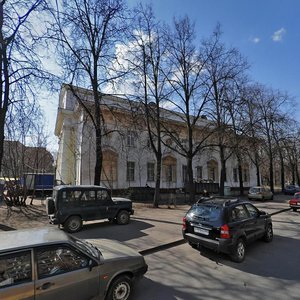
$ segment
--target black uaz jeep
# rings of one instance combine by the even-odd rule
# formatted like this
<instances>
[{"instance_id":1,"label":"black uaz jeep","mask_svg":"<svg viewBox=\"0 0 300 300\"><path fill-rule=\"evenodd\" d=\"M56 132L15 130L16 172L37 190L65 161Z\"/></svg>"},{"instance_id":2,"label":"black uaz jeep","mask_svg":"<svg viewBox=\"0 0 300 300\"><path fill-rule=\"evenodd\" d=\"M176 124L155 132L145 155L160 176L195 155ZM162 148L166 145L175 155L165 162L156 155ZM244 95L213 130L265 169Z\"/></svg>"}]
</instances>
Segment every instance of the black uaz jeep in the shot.
<instances>
[{"instance_id":1,"label":"black uaz jeep","mask_svg":"<svg viewBox=\"0 0 300 300\"><path fill-rule=\"evenodd\" d=\"M107 219L116 221L119 224L129 224L130 216L134 214L131 200L124 198L111 198L110 194L108 189L98 186L80 185L76 186L62 185L54 187L53 191L53 195L51 198L47 198L47 213L49 217L50 223L63 225L64 229L71 233L78 231L82 228L82 222L101 219Z\"/></svg>"}]
</instances>

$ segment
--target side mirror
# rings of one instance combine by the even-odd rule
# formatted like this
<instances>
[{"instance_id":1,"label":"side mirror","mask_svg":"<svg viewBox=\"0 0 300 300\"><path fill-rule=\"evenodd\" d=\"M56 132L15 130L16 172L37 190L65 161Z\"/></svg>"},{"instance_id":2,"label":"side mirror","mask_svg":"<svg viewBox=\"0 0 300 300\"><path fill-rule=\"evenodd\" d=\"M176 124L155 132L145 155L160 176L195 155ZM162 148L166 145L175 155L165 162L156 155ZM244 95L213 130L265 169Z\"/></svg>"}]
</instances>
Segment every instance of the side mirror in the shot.
<instances>
[{"instance_id":1,"label":"side mirror","mask_svg":"<svg viewBox=\"0 0 300 300\"><path fill-rule=\"evenodd\" d=\"M266 215L266 212L264 211L259 211L259 215Z\"/></svg>"}]
</instances>

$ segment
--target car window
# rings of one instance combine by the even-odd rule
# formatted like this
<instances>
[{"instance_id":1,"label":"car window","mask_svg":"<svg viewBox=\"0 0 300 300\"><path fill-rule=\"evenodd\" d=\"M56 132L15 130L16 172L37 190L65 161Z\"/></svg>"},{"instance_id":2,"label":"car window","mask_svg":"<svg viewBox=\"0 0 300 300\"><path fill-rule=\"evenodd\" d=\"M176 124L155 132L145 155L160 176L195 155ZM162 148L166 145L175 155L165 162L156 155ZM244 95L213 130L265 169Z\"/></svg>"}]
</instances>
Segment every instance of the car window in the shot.
<instances>
[{"instance_id":1,"label":"car window","mask_svg":"<svg viewBox=\"0 0 300 300\"><path fill-rule=\"evenodd\" d=\"M103 201L108 201L109 199L109 195L107 190L98 190L97 193L97 200L100 201L98 200Z\"/></svg>"},{"instance_id":2,"label":"car window","mask_svg":"<svg viewBox=\"0 0 300 300\"><path fill-rule=\"evenodd\" d=\"M38 249L37 253L38 275L39 279L55 275L69 272L88 267L88 258L67 247L56 247L49 249Z\"/></svg>"},{"instance_id":3,"label":"car window","mask_svg":"<svg viewBox=\"0 0 300 300\"><path fill-rule=\"evenodd\" d=\"M222 211L220 206L214 205L199 205L195 206L191 209L190 214L193 217L203 218L204 220L211 221L215 221L219 219L221 212Z\"/></svg>"},{"instance_id":4,"label":"car window","mask_svg":"<svg viewBox=\"0 0 300 300\"><path fill-rule=\"evenodd\" d=\"M300 194L296 194L295 193L294 198L299 199L300 199Z\"/></svg>"},{"instance_id":5,"label":"car window","mask_svg":"<svg viewBox=\"0 0 300 300\"><path fill-rule=\"evenodd\" d=\"M235 207L231 210L230 219L230 221L234 222L239 221L241 221L248 218L248 215L246 210L243 205L239 205Z\"/></svg>"},{"instance_id":6,"label":"car window","mask_svg":"<svg viewBox=\"0 0 300 300\"><path fill-rule=\"evenodd\" d=\"M32 281L31 251L25 251L27 252L22 252L1 256L0 257L0 289L4 287L15 285Z\"/></svg>"},{"instance_id":7,"label":"car window","mask_svg":"<svg viewBox=\"0 0 300 300\"><path fill-rule=\"evenodd\" d=\"M258 216L258 212L257 207L256 209L253 205L249 204L245 204L246 207L250 216L252 217L256 217Z\"/></svg>"}]
</instances>

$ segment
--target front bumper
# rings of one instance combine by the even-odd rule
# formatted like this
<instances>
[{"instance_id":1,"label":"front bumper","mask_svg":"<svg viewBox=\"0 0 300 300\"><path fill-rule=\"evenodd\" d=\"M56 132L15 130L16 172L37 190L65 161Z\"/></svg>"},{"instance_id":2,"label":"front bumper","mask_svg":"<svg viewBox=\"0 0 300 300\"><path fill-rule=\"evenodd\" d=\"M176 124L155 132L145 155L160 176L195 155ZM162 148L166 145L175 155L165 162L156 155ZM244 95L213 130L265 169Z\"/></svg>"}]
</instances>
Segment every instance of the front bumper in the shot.
<instances>
[{"instance_id":1,"label":"front bumper","mask_svg":"<svg viewBox=\"0 0 300 300\"><path fill-rule=\"evenodd\" d=\"M219 239L215 240L199 236L192 233L183 233L183 235L184 239L188 241L190 243L200 246L219 252L227 253L228 254L232 252L234 247L234 243L232 239Z\"/></svg>"},{"instance_id":2,"label":"front bumper","mask_svg":"<svg viewBox=\"0 0 300 300\"><path fill-rule=\"evenodd\" d=\"M148 265L145 263L146 264L142 267L138 269L133 272L134 274L134 278L137 279L141 278L147 271L148 269Z\"/></svg>"}]
</instances>

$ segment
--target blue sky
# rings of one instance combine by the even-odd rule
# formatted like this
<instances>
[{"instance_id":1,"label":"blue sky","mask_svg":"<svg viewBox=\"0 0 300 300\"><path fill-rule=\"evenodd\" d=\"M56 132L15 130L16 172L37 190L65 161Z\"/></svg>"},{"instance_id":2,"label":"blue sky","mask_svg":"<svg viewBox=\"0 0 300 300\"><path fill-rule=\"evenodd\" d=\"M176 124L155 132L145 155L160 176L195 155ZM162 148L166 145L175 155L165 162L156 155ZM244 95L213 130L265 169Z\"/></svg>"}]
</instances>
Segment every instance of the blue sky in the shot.
<instances>
[{"instance_id":1,"label":"blue sky","mask_svg":"<svg viewBox=\"0 0 300 300\"><path fill-rule=\"evenodd\" d=\"M139 2L146 3L152 3L157 18L171 25L173 17L188 15L196 24L196 28L199 38L208 37L219 22L223 32L223 42L230 46L236 47L248 60L251 66L249 73L252 79L275 89L286 91L290 96L295 98L297 105L293 112L300 115L300 0L156 0L148 1L126 0L130 9ZM54 126L57 108L58 98L58 93L51 102L51 107L45 112L49 127L50 135L54 136ZM56 144L51 137L51 149L57 148ZM300 117L296 118L300 121Z\"/></svg>"},{"instance_id":2,"label":"blue sky","mask_svg":"<svg viewBox=\"0 0 300 300\"><path fill-rule=\"evenodd\" d=\"M153 1L142 0L141 3L152 3L157 18L164 21L169 24L172 22L174 16L177 17L187 15L196 23L196 30L200 37L208 37L212 32L218 22L221 24L223 35L222 39L227 45L235 47L247 58L251 66L250 73L252 79L273 88L288 92L289 95L295 98L296 102L300 104L300 0L151 0ZM128 0L129 7L131 7L140 1Z\"/></svg>"}]
</instances>

